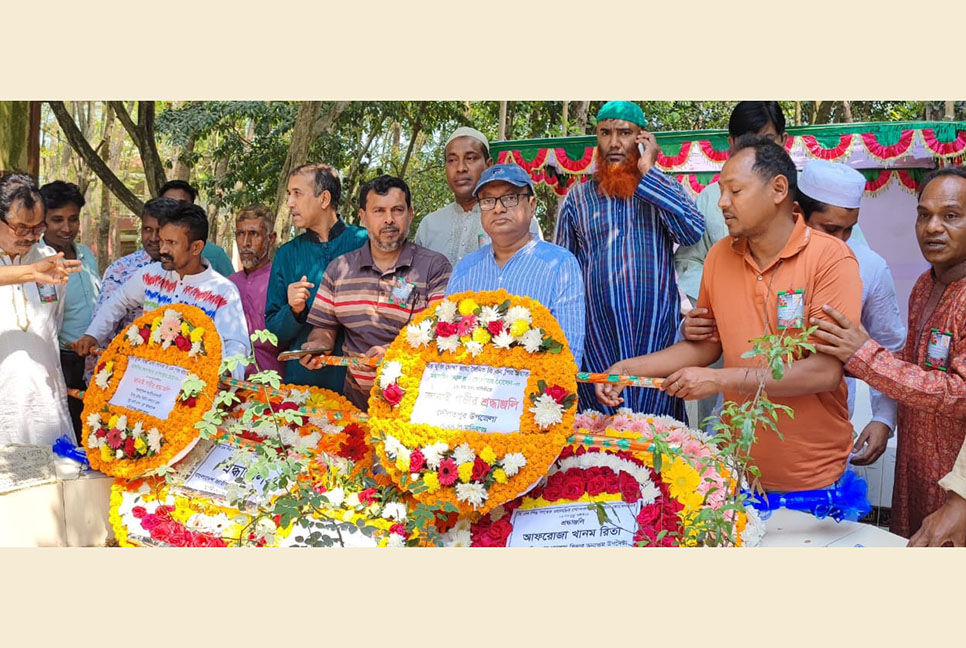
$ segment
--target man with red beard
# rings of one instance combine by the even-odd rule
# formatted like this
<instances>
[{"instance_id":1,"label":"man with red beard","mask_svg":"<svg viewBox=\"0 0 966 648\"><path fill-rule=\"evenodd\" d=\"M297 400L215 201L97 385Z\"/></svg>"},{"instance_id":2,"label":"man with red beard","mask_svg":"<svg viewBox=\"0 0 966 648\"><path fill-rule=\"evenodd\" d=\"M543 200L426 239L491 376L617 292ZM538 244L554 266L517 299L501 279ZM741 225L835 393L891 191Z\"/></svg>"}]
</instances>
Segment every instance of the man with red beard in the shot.
<instances>
[{"instance_id":1,"label":"man with red beard","mask_svg":"<svg viewBox=\"0 0 966 648\"><path fill-rule=\"evenodd\" d=\"M581 266L586 290L586 334L582 370L601 373L621 359L658 351L672 344L680 319L677 284L674 276L673 245L693 245L704 233L704 218L677 182L661 173L655 166L659 150L655 137L645 130L644 112L634 103L613 100L603 106L597 116L597 168L591 181L573 186L562 205L557 224L556 243L574 253ZM685 414L683 402L658 390L636 389L625 395L625 406L635 411L670 415L682 420ZM599 408L592 385L579 385L580 408Z\"/></svg>"}]
</instances>

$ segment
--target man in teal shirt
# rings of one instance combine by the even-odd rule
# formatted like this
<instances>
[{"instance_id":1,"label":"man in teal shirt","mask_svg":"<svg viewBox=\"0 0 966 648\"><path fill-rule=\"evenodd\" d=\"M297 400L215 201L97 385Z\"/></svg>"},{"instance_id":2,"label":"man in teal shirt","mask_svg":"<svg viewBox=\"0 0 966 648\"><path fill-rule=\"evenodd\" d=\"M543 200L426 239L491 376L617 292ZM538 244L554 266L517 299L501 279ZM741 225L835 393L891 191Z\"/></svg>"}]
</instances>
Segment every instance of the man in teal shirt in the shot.
<instances>
[{"instance_id":1,"label":"man in teal shirt","mask_svg":"<svg viewBox=\"0 0 966 648\"><path fill-rule=\"evenodd\" d=\"M306 229L304 233L280 247L274 257L266 301L266 328L277 336L279 350L298 350L307 339L312 327L306 323L308 312L327 266L334 258L359 248L369 240L365 228L346 224L339 216L337 211L342 189L337 170L325 164L306 164L291 171L288 181L288 206L295 226ZM332 367L317 371L308 370L297 361L288 361L285 368L286 383L321 387L342 393L345 379L345 369ZM332 355L341 355L343 335L340 331Z\"/></svg>"}]
</instances>

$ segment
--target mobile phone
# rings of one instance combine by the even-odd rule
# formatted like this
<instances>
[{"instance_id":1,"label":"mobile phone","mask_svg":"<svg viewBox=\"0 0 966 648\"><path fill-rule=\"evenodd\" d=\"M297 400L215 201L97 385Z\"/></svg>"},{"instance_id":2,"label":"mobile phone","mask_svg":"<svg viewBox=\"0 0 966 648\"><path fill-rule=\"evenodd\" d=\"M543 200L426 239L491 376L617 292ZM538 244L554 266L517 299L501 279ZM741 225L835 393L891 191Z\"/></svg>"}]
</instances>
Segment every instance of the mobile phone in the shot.
<instances>
[{"instance_id":1,"label":"mobile phone","mask_svg":"<svg viewBox=\"0 0 966 648\"><path fill-rule=\"evenodd\" d=\"M638 142L637 145L640 156L643 157L645 156L645 146L640 142Z\"/></svg>"}]
</instances>

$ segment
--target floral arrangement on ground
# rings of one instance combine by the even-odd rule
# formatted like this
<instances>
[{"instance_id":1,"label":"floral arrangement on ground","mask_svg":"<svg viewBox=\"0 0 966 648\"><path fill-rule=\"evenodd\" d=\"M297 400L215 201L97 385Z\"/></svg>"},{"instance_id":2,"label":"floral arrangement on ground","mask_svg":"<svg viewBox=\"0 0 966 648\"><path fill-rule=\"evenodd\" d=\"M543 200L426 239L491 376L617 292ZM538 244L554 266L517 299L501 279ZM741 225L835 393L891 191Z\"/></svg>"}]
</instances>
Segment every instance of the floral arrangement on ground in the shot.
<instances>
[{"instance_id":1,"label":"floral arrangement on ground","mask_svg":"<svg viewBox=\"0 0 966 648\"><path fill-rule=\"evenodd\" d=\"M370 428L376 441L376 455L394 481L424 503L449 503L463 512L484 512L527 491L544 475L559 453L572 429L576 406L576 366L558 322L539 302L500 291L461 293L445 298L416 317L390 345L379 367L369 402ZM529 371L518 431L495 434L410 422L426 366L429 362L496 367Z\"/></svg>"},{"instance_id":2,"label":"floral arrangement on ground","mask_svg":"<svg viewBox=\"0 0 966 648\"><path fill-rule=\"evenodd\" d=\"M112 341L97 363L93 378L84 398L82 441L92 468L116 477L135 478L157 468L171 464L185 454L199 438L194 426L211 407L218 388L218 373L221 360L221 341L213 322L202 310L189 305L175 304L148 313L138 318ZM144 412L110 404L132 357L163 364L174 364L188 371L171 412L163 419Z\"/></svg>"}]
</instances>

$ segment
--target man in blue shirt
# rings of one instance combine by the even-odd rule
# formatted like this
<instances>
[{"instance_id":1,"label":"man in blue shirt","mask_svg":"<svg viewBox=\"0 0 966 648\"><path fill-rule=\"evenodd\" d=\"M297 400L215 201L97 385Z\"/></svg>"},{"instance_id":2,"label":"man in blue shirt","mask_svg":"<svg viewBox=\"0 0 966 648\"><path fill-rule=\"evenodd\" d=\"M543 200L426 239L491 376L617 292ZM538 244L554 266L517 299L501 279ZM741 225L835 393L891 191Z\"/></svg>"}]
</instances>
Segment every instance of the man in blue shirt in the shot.
<instances>
[{"instance_id":1,"label":"man in blue shirt","mask_svg":"<svg viewBox=\"0 0 966 648\"><path fill-rule=\"evenodd\" d=\"M578 367L581 363L585 333L585 293L581 269L574 255L564 248L535 238L530 230L536 203L531 179L522 168L514 164L499 164L484 171L473 192L480 206L482 226L492 243L464 256L453 269L446 291L448 295L464 291L504 290L511 294L532 298L544 305L559 322Z\"/></svg>"},{"instance_id":2,"label":"man in blue shirt","mask_svg":"<svg viewBox=\"0 0 966 648\"><path fill-rule=\"evenodd\" d=\"M61 366L67 388L85 389L85 359L76 354L70 346L72 342L82 336L91 322L94 308L99 294L101 285L97 259L92 250L76 241L80 226L80 211L86 202L77 185L58 180L44 185L39 190L46 208L45 222L47 227L43 241L58 252L62 252L65 259L79 260L82 264L81 271L70 276L67 283L64 301L64 314L59 336ZM75 434L80 441L80 417L84 402L69 396L67 403Z\"/></svg>"}]
</instances>

